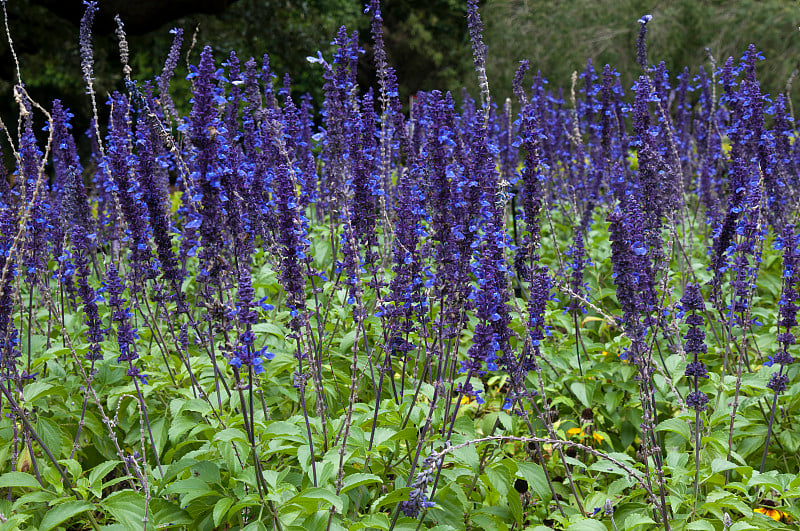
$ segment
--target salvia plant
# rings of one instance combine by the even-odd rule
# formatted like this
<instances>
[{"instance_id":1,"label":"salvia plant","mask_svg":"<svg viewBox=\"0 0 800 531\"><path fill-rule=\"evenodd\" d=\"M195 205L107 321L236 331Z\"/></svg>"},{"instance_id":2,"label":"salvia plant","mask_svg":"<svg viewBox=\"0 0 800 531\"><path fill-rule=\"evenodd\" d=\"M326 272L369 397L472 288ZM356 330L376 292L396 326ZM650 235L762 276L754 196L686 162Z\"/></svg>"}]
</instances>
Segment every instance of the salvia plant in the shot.
<instances>
[{"instance_id":1,"label":"salvia plant","mask_svg":"<svg viewBox=\"0 0 800 531\"><path fill-rule=\"evenodd\" d=\"M569 87L552 87L523 60L513 82L513 100L495 100L477 0L468 0L464 31L471 39L477 95L419 92L405 105L384 41L380 0L365 5L369 36L341 29L332 37L333 55L308 50L325 96L320 102L294 91L289 73L276 72L268 57L224 56L177 28L160 76L141 80L131 65L123 21L116 19L123 81L105 99L95 93L92 30L97 4L87 1L78 39L91 117L89 131L73 131L73 113L61 101L37 102L27 92L18 63L13 95L19 110L17 133L4 129L0 183L0 529L300 529L697 530L793 529L800 520L800 379L795 361L800 282L799 197L800 144L789 94L763 94L757 74L762 55L751 45L741 56L669 72L645 38L658 21L648 14L633 22L640 75L633 86L624 86L613 66L588 62ZM362 91L358 65L374 60L378 84ZM170 82L181 74L187 78L191 98L181 102Z\"/></svg>"}]
</instances>

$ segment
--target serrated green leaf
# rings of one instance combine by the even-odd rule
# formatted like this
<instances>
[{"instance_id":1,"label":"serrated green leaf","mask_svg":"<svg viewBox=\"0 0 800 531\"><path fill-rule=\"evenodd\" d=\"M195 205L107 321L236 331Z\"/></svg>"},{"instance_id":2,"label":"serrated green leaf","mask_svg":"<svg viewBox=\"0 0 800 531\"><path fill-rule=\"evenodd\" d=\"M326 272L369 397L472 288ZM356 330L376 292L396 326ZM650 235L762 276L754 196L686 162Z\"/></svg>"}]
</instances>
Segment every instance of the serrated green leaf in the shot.
<instances>
[{"instance_id":1,"label":"serrated green leaf","mask_svg":"<svg viewBox=\"0 0 800 531\"><path fill-rule=\"evenodd\" d=\"M62 442L62 435L58 425L51 420L40 416L36 421L36 431L39 436L55 456L59 456L61 454Z\"/></svg>"},{"instance_id":2,"label":"serrated green leaf","mask_svg":"<svg viewBox=\"0 0 800 531\"><path fill-rule=\"evenodd\" d=\"M176 481L168 486L164 491L169 494L176 494L180 495L181 505L186 506L189 502L198 498L218 494L209 487L207 483L196 477L190 477L190 478Z\"/></svg>"},{"instance_id":3,"label":"serrated green leaf","mask_svg":"<svg viewBox=\"0 0 800 531\"><path fill-rule=\"evenodd\" d=\"M266 527L262 522L257 520L249 524L244 528L243 527L242 531L267 531Z\"/></svg>"},{"instance_id":4,"label":"serrated green leaf","mask_svg":"<svg viewBox=\"0 0 800 531\"><path fill-rule=\"evenodd\" d=\"M57 394L63 397L67 395L63 387L59 386L55 386L42 381L36 381L26 385L23 390L23 397L25 401L31 403L50 394Z\"/></svg>"},{"instance_id":5,"label":"serrated green leaf","mask_svg":"<svg viewBox=\"0 0 800 531\"><path fill-rule=\"evenodd\" d=\"M100 502L101 507L110 513L118 523L122 524L127 531L141 531L143 527L144 511L145 501L143 496L136 492L129 490L125 490L112 493Z\"/></svg>"}]
</instances>

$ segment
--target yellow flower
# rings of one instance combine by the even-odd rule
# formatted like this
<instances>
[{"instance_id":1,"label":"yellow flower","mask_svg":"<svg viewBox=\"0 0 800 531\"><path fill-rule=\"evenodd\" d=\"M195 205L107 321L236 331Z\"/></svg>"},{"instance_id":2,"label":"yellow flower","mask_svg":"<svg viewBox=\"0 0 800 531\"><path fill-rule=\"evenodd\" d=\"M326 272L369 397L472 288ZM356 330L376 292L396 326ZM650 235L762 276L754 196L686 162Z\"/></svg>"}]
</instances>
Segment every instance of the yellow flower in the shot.
<instances>
[{"instance_id":1,"label":"yellow flower","mask_svg":"<svg viewBox=\"0 0 800 531\"><path fill-rule=\"evenodd\" d=\"M595 432L591 434L597 443L598 444L602 444L603 440L604 440L603 436Z\"/></svg>"},{"instance_id":2,"label":"yellow flower","mask_svg":"<svg viewBox=\"0 0 800 531\"><path fill-rule=\"evenodd\" d=\"M577 428L571 428L567 430L567 434L571 436L573 435L577 435L584 436L584 435L583 431L579 428L575 427Z\"/></svg>"},{"instance_id":3,"label":"yellow flower","mask_svg":"<svg viewBox=\"0 0 800 531\"><path fill-rule=\"evenodd\" d=\"M771 507L759 507L754 510L756 513L760 513L777 521L781 521L787 523L791 523L791 518L788 514Z\"/></svg>"}]
</instances>

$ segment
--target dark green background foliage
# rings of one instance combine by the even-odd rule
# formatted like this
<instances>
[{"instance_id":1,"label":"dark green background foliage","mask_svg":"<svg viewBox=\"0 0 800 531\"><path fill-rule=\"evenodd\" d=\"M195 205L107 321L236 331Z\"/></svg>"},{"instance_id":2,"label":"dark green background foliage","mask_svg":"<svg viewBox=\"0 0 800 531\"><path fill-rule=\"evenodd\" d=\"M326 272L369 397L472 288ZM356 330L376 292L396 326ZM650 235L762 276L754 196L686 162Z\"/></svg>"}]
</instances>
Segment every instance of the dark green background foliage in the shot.
<instances>
[{"instance_id":1,"label":"dark green background foliage","mask_svg":"<svg viewBox=\"0 0 800 531\"><path fill-rule=\"evenodd\" d=\"M800 3L786 0L744 1L675 0L671 1L633 0L596 1L584 0L489 0L483 10L489 46L488 71L493 90L500 94L508 92L517 61L527 58L555 86L569 87L572 71L584 69L587 58L592 58L599 70L607 62L622 74L623 86L630 87L639 71L636 61L635 46L638 29L637 19L644 14L651 13L654 19L648 26L648 56L651 64L664 60L673 77L688 64L693 75L702 63L708 72L708 62L704 48L708 47L720 66L729 55L738 60L748 45L753 42L767 60L759 66L758 76L766 91L774 94L783 90L800 57L800 37L797 27L800 22ZM798 96L798 89L794 86L793 95Z\"/></svg>"},{"instance_id":2,"label":"dark green background foliage","mask_svg":"<svg viewBox=\"0 0 800 531\"><path fill-rule=\"evenodd\" d=\"M235 50L242 61L252 56L260 61L264 53L269 54L274 73L281 77L288 71L292 76L294 93L311 93L318 102L322 95L321 70L306 61L306 57L320 50L330 56L332 40L340 26L345 25L349 31L358 30L365 53L361 58L359 83L364 87L376 86L369 29L369 18L363 14L363 2L356 0L237 0L217 14L188 14L143 33L141 27L127 27L134 78L151 79L160 72L172 40L170 28L181 27L185 30L184 55L195 28L199 26L198 38L189 61L196 63L203 45L211 45L219 62L227 58L231 50ZM466 6L461 0L394 0L383 6L385 38L390 61L396 69L404 100L417 91L438 88L458 89L471 81L471 55L465 20ZM58 97L76 113L78 131L89 125L80 121L91 114L81 75L77 23L83 10L80 2L74 1L75 20L69 20L32 0L15 0L9 3L9 21L27 88L35 100L47 103ZM102 0L94 31L96 85L100 96L121 87L122 76L113 21L113 13ZM11 90L16 76L12 57L4 37L0 43L0 111L4 119L16 115ZM183 79L186 71L182 61L173 84L173 97L181 110L189 110L188 85Z\"/></svg>"},{"instance_id":3,"label":"dark green background foliage","mask_svg":"<svg viewBox=\"0 0 800 531\"><path fill-rule=\"evenodd\" d=\"M800 57L799 3L787 0L747 0L736 2L684 0L657 2L650 0L589 1L585 0L488 0L482 6L489 49L488 73L493 94L498 99L510 96L510 82L519 60L526 58L550 80L551 86L568 88L573 70L582 70L590 56L599 69L607 62L621 72L624 86L629 86L638 72L635 57L636 19L648 12L655 16L649 27L649 59L653 62L664 60L673 74L685 65L708 64L704 50L707 46L721 64L728 55L738 58L749 43L754 42L768 60L760 65L759 77L770 94L783 90ZM329 51L332 38L341 24L360 33L365 53L362 57L359 82L363 87L375 85L368 17L364 16L362 2L355 0L219 0L215 14L187 13L153 29L133 22L128 28L134 76L141 79L153 78L160 70L171 42L170 27L184 27L186 34L185 52L195 27L200 26L197 45L190 60L195 63L202 45L212 44L220 61L234 49L243 60L269 53L275 73L291 72L296 93L310 92L316 98L321 97L320 71L305 60L318 50ZM464 85L473 93L475 88L465 16L465 3L460 0L390 0L383 9L389 59L397 71L403 100L418 90L447 89L457 94ZM81 117L90 115L81 77L76 24L83 10L80 2L74 0L74 17L63 7L56 13L47 0L13 0L8 4L10 24L28 88L35 100L46 102L59 97ZM122 84L112 20L112 3L102 1L95 32L97 87L101 97ZM10 89L16 74L4 38L0 46L0 114L5 119L16 114ZM173 87L178 105L188 105L183 66ZM207 0L193 7L207 7L215 2ZM77 130L88 126L78 120Z\"/></svg>"}]
</instances>

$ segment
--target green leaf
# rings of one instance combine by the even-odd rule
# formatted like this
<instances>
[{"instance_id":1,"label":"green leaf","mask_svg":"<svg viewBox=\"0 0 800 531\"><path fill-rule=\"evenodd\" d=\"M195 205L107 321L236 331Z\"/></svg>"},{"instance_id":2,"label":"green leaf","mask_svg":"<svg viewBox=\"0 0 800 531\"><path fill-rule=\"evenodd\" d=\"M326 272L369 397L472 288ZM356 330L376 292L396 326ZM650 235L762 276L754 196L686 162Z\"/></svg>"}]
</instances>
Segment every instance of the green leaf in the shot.
<instances>
[{"instance_id":1,"label":"green leaf","mask_svg":"<svg viewBox=\"0 0 800 531\"><path fill-rule=\"evenodd\" d=\"M17 531L22 528L22 524L31 517L31 515L23 514L10 515L7 520L0 524L0 531Z\"/></svg>"},{"instance_id":2,"label":"green leaf","mask_svg":"<svg viewBox=\"0 0 800 531\"><path fill-rule=\"evenodd\" d=\"M691 431L687 422L678 418L673 418L660 422L655 431L669 431L677 433L688 441L691 440Z\"/></svg>"},{"instance_id":3,"label":"green leaf","mask_svg":"<svg viewBox=\"0 0 800 531\"><path fill-rule=\"evenodd\" d=\"M252 522L242 529L242 531L267 531L266 527L261 521L257 520L253 522Z\"/></svg>"},{"instance_id":4,"label":"green leaf","mask_svg":"<svg viewBox=\"0 0 800 531\"><path fill-rule=\"evenodd\" d=\"M252 331L257 334L270 334L282 338L286 337L286 332L279 327L274 324L270 323L258 323L253 325L252 326Z\"/></svg>"},{"instance_id":5,"label":"green leaf","mask_svg":"<svg viewBox=\"0 0 800 531\"><path fill-rule=\"evenodd\" d=\"M717 473L723 472L727 470L735 469L738 466L724 458L717 458L712 461L711 466L712 472Z\"/></svg>"},{"instance_id":6,"label":"green leaf","mask_svg":"<svg viewBox=\"0 0 800 531\"><path fill-rule=\"evenodd\" d=\"M22 472L9 472L0 476L0 488L13 487L41 488L40 484L34 476L30 474Z\"/></svg>"},{"instance_id":7,"label":"green leaf","mask_svg":"<svg viewBox=\"0 0 800 531\"><path fill-rule=\"evenodd\" d=\"M51 384L41 381L36 381L25 386L23 393L24 400L31 403L42 397L52 394L58 394L61 396L67 396L63 388L63 387L51 385Z\"/></svg>"},{"instance_id":8,"label":"green leaf","mask_svg":"<svg viewBox=\"0 0 800 531\"><path fill-rule=\"evenodd\" d=\"M387 428L379 427L374 430L374 437L372 450L373 452L384 443L390 440L396 432L394 430Z\"/></svg>"},{"instance_id":9,"label":"green leaf","mask_svg":"<svg viewBox=\"0 0 800 531\"><path fill-rule=\"evenodd\" d=\"M131 490L125 490L112 493L99 503L107 511L121 524L129 531L141 531L143 527L144 511L145 501L143 496Z\"/></svg>"},{"instance_id":10,"label":"green leaf","mask_svg":"<svg viewBox=\"0 0 800 531\"><path fill-rule=\"evenodd\" d=\"M750 488L754 486L764 485L769 487L779 492L783 492L783 486L778 482L776 478L772 476L767 474L762 474L756 473L747 481L747 487Z\"/></svg>"},{"instance_id":11,"label":"green leaf","mask_svg":"<svg viewBox=\"0 0 800 531\"><path fill-rule=\"evenodd\" d=\"M98 480L101 480L118 465L122 461L116 460L106 461L98 465L91 470L88 480L90 485L94 485Z\"/></svg>"},{"instance_id":12,"label":"green leaf","mask_svg":"<svg viewBox=\"0 0 800 531\"><path fill-rule=\"evenodd\" d=\"M380 477L374 474L362 473L348 474L344 479L343 486L341 492L343 494L350 490L359 486L374 483L381 483L382 481Z\"/></svg>"},{"instance_id":13,"label":"green leaf","mask_svg":"<svg viewBox=\"0 0 800 531\"><path fill-rule=\"evenodd\" d=\"M298 442L307 442L302 432L300 427L292 423L284 421L275 421L268 424L262 436L265 438L275 438Z\"/></svg>"},{"instance_id":14,"label":"green leaf","mask_svg":"<svg viewBox=\"0 0 800 531\"><path fill-rule=\"evenodd\" d=\"M221 431L214 436L214 441L231 442L236 441L247 445L249 442L245 433L237 428L228 428Z\"/></svg>"},{"instance_id":15,"label":"green leaf","mask_svg":"<svg viewBox=\"0 0 800 531\"><path fill-rule=\"evenodd\" d=\"M656 527L656 522L649 516L645 514L630 514L625 520L624 526L626 530L630 530L645 525L647 525L649 529Z\"/></svg>"},{"instance_id":16,"label":"green leaf","mask_svg":"<svg viewBox=\"0 0 800 531\"><path fill-rule=\"evenodd\" d=\"M340 341L340 352L343 354L347 353L350 348L351 348L355 341L356 331L352 330L343 336Z\"/></svg>"},{"instance_id":17,"label":"green leaf","mask_svg":"<svg viewBox=\"0 0 800 531\"><path fill-rule=\"evenodd\" d=\"M215 504L212 515L215 527L219 527L224 518L227 516L228 511L233 504L233 500L230 498L222 498Z\"/></svg>"},{"instance_id":18,"label":"green leaf","mask_svg":"<svg viewBox=\"0 0 800 531\"><path fill-rule=\"evenodd\" d=\"M212 407L208 403L201 399L190 399L183 403L180 409L179 413L188 412L196 412L202 415L207 415L211 413Z\"/></svg>"},{"instance_id":19,"label":"green leaf","mask_svg":"<svg viewBox=\"0 0 800 531\"><path fill-rule=\"evenodd\" d=\"M286 502L286 506L294 504L302 507L310 514L316 511L321 503L327 502L328 506L333 506L337 512L341 512L343 508L343 503L342 499L330 490L318 487L312 487L302 491L297 495Z\"/></svg>"},{"instance_id":20,"label":"green leaf","mask_svg":"<svg viewBox=\"0 0 800 531\"><path fill-rule=\"evenodd\" d=\"M596 520L590 519L586 519L579 521L572 524L567 527L567 531L607 531L607 527L600 522Z\"/></svg>"},{"instance_id":21,"label":"green leaf","mask_svg":"<svg viewBox=\"0 0 800 531\"><path fill-rule=\"evenodd\" d=\"M152 499L150 506L150 520L157 529L168 525L171 527L192 523L193 519L188 512L182 509L174 503L161 499Z\"/></svg>"},{"instance_id":22,"label":"green leaf","mask_svg":"<svg viewBox=\"0 0 800 531\"><path fill-rule=\"evenodd\" d=\"M85 501L69 501L64 503L57 505L49 510L45 515L40 524L39 531L48 531L63 522L78 514L94 509L93 504Z\"/></svg>"},{"instance_id":23,"label":"green leaf","mask_svg":"<svg viewBox=\"0 0 800 531\"><path fill-rule=\"evenodd\" d=\"M17 499L13 504L11 508L11 512L16 512L18 508L30 503L39 503L52 501L58 497L58 495L45 490L38 490L24 494Z\"/></svg>"},{"instance_id":24,"label":"green leaf","mask_svg":"<svg viewBox=\"0 0 800 531\"><path fill-rule=\"evenodd\" d=\"M589 408L592 406L590 398L593 393L593 388L589 389L586 383L582 382L575 382L570 385L570 389L575 395L583 405L584 407Z\"/></svg>"},{"instance_id":25,"label":"green leaf","mask_svg":"<svg viewBox=\"0 0 800 531\"><path fill-rule=\"evenodd\" d=\"M207 483L196 477L190 477L190 478L176 481L166 488L165 492L169 494L178 494L181 498L181 506L187 506L193 500L203 497L216 494L216 492L210 488Z\"/></svg>"},{"instance_id":26,"label":"green leaf","mask_svg":"<svg viewBox=\"0 0 800 531\"><path fill-rule=\"evenodd\" d=\"M509 508L511 512L514 517L515 522L519 525L522 523L523 512L519 494L515 490L511 490L507 497L508 501Z\"/></svg>"},{"instance_id":27,"label":"green leaf","mask_svg":"<svg viewBox=\"0 0 800 531\"><path fill-rule=\"evenodd\" d=\"M51 420L43 417L39 417L36 422L36 431L42 440L48 447L53 454L57 457L61 454L62 440L62 434L57 424L56 424Z\"/></svg>"},{"instance_id":28,"label":"green leaf","mask_svg":"<svg viewBox=\"0 0 800 531\"><path fill-rule=\"evenodd\" d=\"M456 461L466 464L469 467L474 470L478 469L480 465L480 460L475 446L469 445L452 451L451 453Z\"/></svg>"},{"instance_id":29,"label":"green leaf","mask_svg":"<svg viewBox=\"0 0 800 531\"><path fill-rule=\"evenodd\" d=\"M373 504L370 511L374 512L378 509L383 506L407 500L411 489L410 487L405 487L403 488L397 489L377 499Z\"/></svg>"},{"instance_id":30,"label":"green leaf","mask_svg":"<svg viewBox=\"0 0 800 531\"><path fill-rule=\"evenodd\" d=\"M532 491L543 501L548 501L552 498L552 493L548 484L544 471L540 465L533 463L520 462L516 463L518 470L517 475L527 481Z\"/></svg>"},{"instance_id":31,"label":"green leaf","mask_svg":"<svg viewBox=\"0 0 800 531\"><path fill-rule=\"evenodd\" d=\"M753 512L751 508L740 498L728 492L717 490L712 492L707 496L706 501L701 508L712 510L716 508L727 508L734 509L748 517L752 516Z\"/></svg>"},{"instance_id":32,"label":"green leaf","mask_svg":"<svg viewBox=\"0 0 800 531\"><path fill-rule=\"evenodd\" d=\"M695 520L687 525L686 530L705 531L716 531L715 527L709 521L705 520Z\"/></svg>"},{"instance_id":33,"label":"green leaf","mask_svg":"<svg viewBox=\"0 0 800 531\"><path fill-rule=\"evenodd\" d=\"M745 531L758 530L759 528L749 523L742 521L740 521L735 523L731 526L729 531Z\"/></svg>"},{"instance_id":34,"label":"green leaf","mask_svg":"<svg viewBox=\"0 0 800 531\"><path fill-rule=\"evenodd\" d=\"M501 463L486 467L485 476L487 485L498 492L501 496L505 496L508 493L511 481L511 476L507 467L504 464Z\"/></svg>"},{"instance_id":35,"label":"green leaf","mask_svg":"<svg viewBox=\"0 0 800 531\"><path fill-rule=\"evenodd\" d=\"M377 529L385 531L389 529L390 525L390 520L384 513L375 513L366 515L360 518L358 522L351 525L349 529L352 531L357 531L363 529Z\"/></svg>"},{"instance_id":36,"label":"green leaf","mask_svg":"<svg viewBox=\"0 0 800 531\"><path fill-rule=\"evenodd\" d=\"M168 437L171 442L178 442L182 436L193 428L197 426L198 421L190 416L185 415L181 415L176 418L172 419L168 431Z\"/></svg>"}]
</instances>

